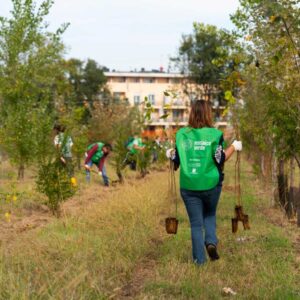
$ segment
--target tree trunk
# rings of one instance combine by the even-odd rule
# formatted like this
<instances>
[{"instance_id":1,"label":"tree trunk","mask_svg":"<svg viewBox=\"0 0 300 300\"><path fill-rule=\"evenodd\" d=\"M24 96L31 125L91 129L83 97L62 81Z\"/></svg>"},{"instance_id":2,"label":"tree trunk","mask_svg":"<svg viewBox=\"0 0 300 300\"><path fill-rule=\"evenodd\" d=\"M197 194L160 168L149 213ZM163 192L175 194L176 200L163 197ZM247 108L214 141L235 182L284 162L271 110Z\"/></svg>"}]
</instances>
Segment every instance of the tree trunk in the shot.
<instances>
[{"instance_id":1,"label":"tree trunk","mask_svg":"<svg viewBox=\"0 0 300 300\"><path fill-rule=\"evenodd\" d=\"M116 171L119 181L119 183L124 183L124 179L122 173L120 169L118 169L117 172Z\"/></svg>"},{"instance_id":2,"label":"tree trunk","mask_svg":"<svg viewBox=\"0 0 300 300\"><path fill-rule=\"evenodd\" d=\"M288 218L292 218L294 216L295 212L295 196L294 198L295 190L295 159L293 158L291 158L290 163L290 184L288 197L287 210L287 214Z\"/></svg>"},{"instance_id":3,"label":"tree trunk","mask_svg":"<svg viewBox=\"0 0 300 300\"><path fill-rule=\"evenodd\" d=\"M280 204L285 210L287 213L288 192L288 186L287 177L285 173L285 167L284 160L281 159L279 162L279 171L277 179L278 181L278 186L279 202Z\"/></svg>"},{"instance_id":4,"label":"tree trunk","mask_svg":"<svg viewBox=\"0 0 300 300\"><path fill-rule=\"evenodd\" d=\"M81 166L82 168L81 163L81 159L80 155L77 155L76 159L77 167L78 170L81 170Z\"/></svg>"},{"instance_id":5,"label":"tree trunk","mask_svg":"<svg viewBox=\"0 0 300 300\"><path fill-rule=\"evenodd\" d=\"M274 148L273 150L271 162L271 172L272 188L272 192L270 202L270 206L273 207L274 207L279 197L278 194L278 186L277 179L278 167L276 155L276 149Z\"/></svg>"},{"instance_id":6,"label":"tree trunk","mask_svg":"<svg viewBox=\"0 0 300 300\"><path fill-rule=\"evenodd\" d=\"M260 165L261 171L262 176L265 177L266 177L265 166L265 156L263 155L261 155Z\"/></svg>"},{"instance_id":7,"label":"tree trunk","mask_svg":"<svg viewBox=\"0 0 300 300\"><path fill-rule=\"evenodd\" d=\"M300 181L299 179L299 184L296 196L295 198L296 198L297 215L297 225L300 229Z\"/></svg>"},{"instance_id":8,"label":"tree trunk","mask_svg":"<svg viewBox=\"0 0 300 300\"><path fill-rule=\"evenodd\" d=\"M300 168L300 157L297 155L293 156L295 157L298 167Z\"/></svg>"},{"instance_id":9,"label":"tree trunk","mask_svg":"<svg viewBox=\"0 0 300 300\"><path fill-rule=\"evenodd\" d=\"M297 216L297 225L300 229L300 202L298 198Z\"/></svg>"},{"instance_id":10,"label":"tree trunk","mask_svg":"<svg viewBox=\"0 0 300 300\"><path fill-rule=\"evenodd\" d=\"M23 163L22 162L19 166L18 171L18 180L23 180L24 178L25 167Z\"/></svg>"},{"instance_id":11,"label":"tree trunk","mask_svg":"<svg viewBox=\"0 0 300 300\"><path fill-rule=\"evenodd\" d=\"M300 186L298 189L298 192L296 196L296 206L297 222L297 226L300 227Z\"/></svg>"}]
</instances>

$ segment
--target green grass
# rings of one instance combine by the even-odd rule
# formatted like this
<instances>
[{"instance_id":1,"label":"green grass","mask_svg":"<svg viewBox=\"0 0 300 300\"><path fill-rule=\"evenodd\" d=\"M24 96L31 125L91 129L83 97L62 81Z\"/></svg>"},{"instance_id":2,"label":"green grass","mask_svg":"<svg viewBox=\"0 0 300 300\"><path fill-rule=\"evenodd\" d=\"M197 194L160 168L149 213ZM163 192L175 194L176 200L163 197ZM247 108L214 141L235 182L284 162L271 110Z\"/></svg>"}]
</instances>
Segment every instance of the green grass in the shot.
<instances>
[{"instance_id":1,"label":"green grass","mask_svg":"<svg viewBox=\"0 0 300 300\"><path fill-rule=\"evenodd\" d=\"M128 173L128 182L124 185L104 191L100 184L101 180L95 176L91 185L81 184L79 193L70 203L66 203L64 216L60 219L54 219L46 227L23 234L13 241L1 243L0 270L0 299L121 299L129 283L133 286L130 297L134 299L221 299L223 287L229 287L238 293L235 299L300 299L299 275L296 268L296 254L292 244L292 240L285 229L271 224L263 214L262 209L268 206L269 201L267 195L260 193L260 184L249 170L250 166L246 165L242 176L244 209L250 215L251 231L244 231L240 228L237 235L231 234L231 217L233 216L234 194L227 191L222 194L218 214L218 228L220 260L200 267L195 266L191 261L191 246L189 225L186 213L181 201L179 207L179 233L175 236L166 235L164 229L164 219L171 209L166 199L167 189L167 173L159 172L153 173L143 180L135 180L133 174ZM233 164L227 166L225 186L233 186ZM236 241L239 237L246 238L244 242ZM83 173L78 180L83 183Z\"/></svg>"}]
</instances>

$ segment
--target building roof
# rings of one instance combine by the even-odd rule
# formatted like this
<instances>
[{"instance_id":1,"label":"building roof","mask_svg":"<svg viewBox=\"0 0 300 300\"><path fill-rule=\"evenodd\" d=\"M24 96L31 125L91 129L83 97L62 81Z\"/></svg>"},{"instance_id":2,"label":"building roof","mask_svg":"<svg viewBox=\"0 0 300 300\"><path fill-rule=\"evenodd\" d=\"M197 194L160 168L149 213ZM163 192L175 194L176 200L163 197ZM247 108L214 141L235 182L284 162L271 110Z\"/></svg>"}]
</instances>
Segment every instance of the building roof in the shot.
<instances>
[{"instance_id":1,"label":"building roof","mask_svg":"<svg viewBox=\"0 0 300 300\"><path fill-rule=\"evenodd\" d=\"M159 78L184 78L185 76L185 75L178 73L173 73L155 72L106 72L104 73L106 77L140 77Z\"/></svg>"}]
</instances>

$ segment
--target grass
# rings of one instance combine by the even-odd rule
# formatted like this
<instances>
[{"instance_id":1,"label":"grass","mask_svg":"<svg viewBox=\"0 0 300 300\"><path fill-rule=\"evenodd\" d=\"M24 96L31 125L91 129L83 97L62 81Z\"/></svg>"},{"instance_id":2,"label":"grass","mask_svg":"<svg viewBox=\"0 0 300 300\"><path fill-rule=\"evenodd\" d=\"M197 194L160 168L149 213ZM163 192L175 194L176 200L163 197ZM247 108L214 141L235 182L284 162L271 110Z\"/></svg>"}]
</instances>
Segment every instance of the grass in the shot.
<instances>
[{"instance_id":1,"label":"grass","mask_svg":"<svg viewBox=\"0 0 300 300\"><path fill-rule=\"evenodd\" d=\"M250 215L251 231L240 230L235 236L231 232L231 219L233 215L234 195L229 187L233 187L233 163L226 167L226 179L218 213L218 227L220 260L214 263L208 262L203 268L193 265L190 258L191 252L190 230L185 210L181 202L179 206L179 233L175 236L166 235L164 229L164 219L171 209L166 197L167 191L167 172L155 172L142 180L136 180L129 172L127 182L124 186L120 186L106 190L99 186L99 180L95 175L91 186L81 184L79 194L64 206L65 213L61 219L53 219L47 226L19 235L18 239L3 242L0 247L0 299L120 299L124 298L139 299L221 299L223 287L229 287L238 293L235 299L300 299L299 276L296 266L296 253L292 243L292 239L284 228L270 223L263 213L269 202L267 194L262 193L259 181L255 178L248 165L244 165L243 180L243 190L244 210ZM83 173L78 180L83 183Z\"/></svg>"}]
</instances>

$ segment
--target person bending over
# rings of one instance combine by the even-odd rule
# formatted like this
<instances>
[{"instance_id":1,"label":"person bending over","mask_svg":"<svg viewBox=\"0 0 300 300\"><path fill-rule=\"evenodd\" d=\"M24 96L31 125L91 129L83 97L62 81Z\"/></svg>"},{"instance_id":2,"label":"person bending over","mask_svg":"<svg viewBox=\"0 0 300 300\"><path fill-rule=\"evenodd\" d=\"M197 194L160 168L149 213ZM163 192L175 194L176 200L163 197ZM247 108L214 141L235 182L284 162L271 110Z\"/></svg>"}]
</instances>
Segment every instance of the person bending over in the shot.
<instances>
[{"instance_id":1,"label":"person bending over","mask_svg":"<svg viewBox=\"0 0 300 300\"><path fill-rule=\"evenodd\" d=\"M102 175L103 180L105 186L109 186L109 179L106 172L105 164L105 160L109 154L112 150L112 146L109 144L105 144L101 142L97 142L92 144L88 146L86 156L85 162L86 176L86 181L90 183L90 176L92 165L95 164L98 168L99 175Z\"/></svg>"}]
</instances>

